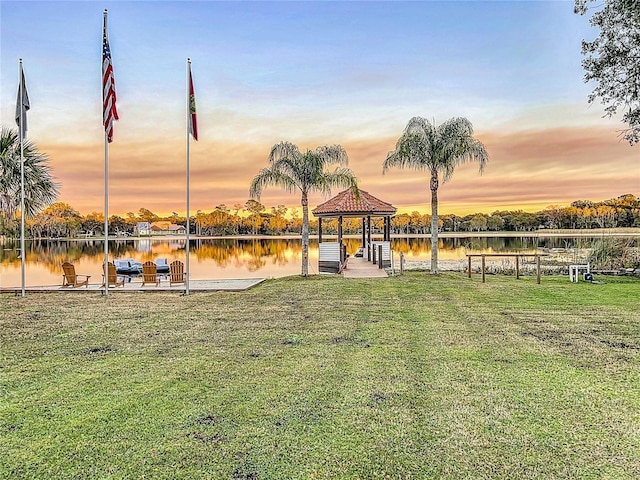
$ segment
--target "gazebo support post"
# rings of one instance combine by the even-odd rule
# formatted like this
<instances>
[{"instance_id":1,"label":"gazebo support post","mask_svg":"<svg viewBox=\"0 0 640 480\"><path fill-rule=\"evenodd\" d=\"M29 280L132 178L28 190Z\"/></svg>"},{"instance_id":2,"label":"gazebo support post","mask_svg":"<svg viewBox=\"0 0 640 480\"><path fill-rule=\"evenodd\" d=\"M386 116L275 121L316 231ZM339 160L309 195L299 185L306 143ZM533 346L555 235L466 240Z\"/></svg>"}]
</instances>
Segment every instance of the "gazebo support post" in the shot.
<instances>
[{"instance_id":1,"label":"gazebo support post","mask_svg":"<svg viewBox=\"0 0 640 480\"><path fill-rule=\"evenodd\" d=\"M362 220L362 247L363 249L366 248L366 217L363 217Z\"/></svg>"},{"instance_id":2,"label":"gazebo support post","mask_svg":"<svg viewBox=\"0 0 640 480\"><path fill-rule=\"evenodd\" d=\"M371 255L371 216L367 216L367 260L370 261L372 260Z\"/></svg>"},{"instance_id":3,"label":"gazebo support post","mask_svg":"<svg viewBox=\"0 0 640 480\"><path fill-rule=\"evenodd\" d=\"M321 244L322 242L322 217L319 217L318 220L318 243Z\"/></svg>"},{"instance_id":4,"label":"gazebo support post","mask_svg":"<svg viewBox=\"0 0 640 480\"><path fill-rule=\"evenodd\" d=\"M344 262L345 258L343 258L343 246L342 242L343 232L343 216L339 216L338 219L338 242L340 246L340 263Z\"/></svg>"}]
</instances>

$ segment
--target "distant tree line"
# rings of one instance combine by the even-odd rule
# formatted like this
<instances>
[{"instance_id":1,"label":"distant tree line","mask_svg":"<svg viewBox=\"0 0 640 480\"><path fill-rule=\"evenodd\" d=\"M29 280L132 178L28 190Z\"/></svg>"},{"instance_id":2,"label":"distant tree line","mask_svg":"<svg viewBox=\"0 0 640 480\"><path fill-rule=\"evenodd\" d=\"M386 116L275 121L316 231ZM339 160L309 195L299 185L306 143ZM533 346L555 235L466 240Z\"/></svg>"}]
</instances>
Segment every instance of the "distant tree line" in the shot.
<instances>
[{"instance_id":1,"label":"distant tree line","mask_svg":"<svg viewBox=\"0 0 640 480\"><path fill-rule=\"evenodd\" d=\"M629 193L616 198L600 202L586 201L573 201L569 207L550 206L543 210L535 213L527 212L522 210L510 211L496 211L490 214L478 213L465 216L449 215L441 215L438 222L440 231L458 232L505 231L532 231L542 229L583 229L629 227L640 227L640 199ZM396 233L428 233L431 219L430 215L421 215L418 211L410 214L400 214L392 219L392 227Z\"/></svg>"},{"instance_id":2,"label":"distant tree line","mask_svg":"<svg viewBox=\"0 0 640 480\"><path fill-rule=\"evenodd\" d=\"M450 214L439 216L438 223L440 232L531 231L542 229L583 229L629 227L640 227L640 198L629 193L610 200L596 202L584 200L575 201L568 207L550 206L536 213L526 212L522 210L496 211L490 214L478 213L462 216ZM268 208L254 198L242 204L236 204L230 207L224 204L218 205L209 212L199 210L191 219L192 234L207 236L255 235L300 235L302 230L302 219L298 208L289 209L283 205ZM34 238L87 236L91 237L104 235L104 215L98 211L83 215L68 204L57 201L27 221L27 235ZM160 216L145 208L140 208L137 213L129 212L125 216L113 215L109 217L109 230L111 234L124 236L135 235L138 222L152 222L167 221L179 225L186 225L186 218L175 212L168 216ZM432 215L415 212L395 215L391 220L392 234L430 234ZM361 218L344 218L342 231L346 234L359 234L362 230ZM337 219L323 221L323 233L337 234ZM382 219L373 219L373 232L382 232ZM311 219L309 227L312 234L317 234L318 224L317 219ZM18 233L15 229L4 228L3 235L14 236Z\"/></svg>"}]
</instances>

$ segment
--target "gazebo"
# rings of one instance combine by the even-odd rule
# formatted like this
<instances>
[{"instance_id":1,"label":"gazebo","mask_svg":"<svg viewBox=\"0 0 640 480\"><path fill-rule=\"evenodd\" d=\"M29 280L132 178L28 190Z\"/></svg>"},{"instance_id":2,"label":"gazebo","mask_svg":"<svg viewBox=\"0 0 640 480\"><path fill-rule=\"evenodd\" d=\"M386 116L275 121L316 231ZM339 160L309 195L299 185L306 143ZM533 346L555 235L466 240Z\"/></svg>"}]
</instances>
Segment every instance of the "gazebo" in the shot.
<instances>
[{"instance_id":1,"label":"gazebo","mask_svg":"<svg viewBox=\"0 0 640 480\"><path fill-rule=\"evenodd\" d=\"M390 248L391 217L395 215L397 211L396 207L375 197L364 190L355 190L351 188L339 193L335 196L312 210L312 214L318 219L319 267L319 271L336 273L340 271L346 259L346 247L342 245L343 231L343 218L349 218L358 217L362 218L362 248L365 253L368 261L375 255L372 251L371 230L371 218L384 218L383 241ZM322 235L322 222L324 218L338 218L338 237L337 242L323 242Z\"/></svg>"}]
</instances>

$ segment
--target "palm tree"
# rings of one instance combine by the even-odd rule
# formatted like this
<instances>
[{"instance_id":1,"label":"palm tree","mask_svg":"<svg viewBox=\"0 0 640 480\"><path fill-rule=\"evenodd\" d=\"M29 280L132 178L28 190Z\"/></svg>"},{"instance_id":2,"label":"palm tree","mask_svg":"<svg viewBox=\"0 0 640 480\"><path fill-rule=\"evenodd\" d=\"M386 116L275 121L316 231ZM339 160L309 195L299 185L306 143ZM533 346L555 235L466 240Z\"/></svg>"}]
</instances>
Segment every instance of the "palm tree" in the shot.
<instances>
[{"instance_id":1,"label":"palm tree","mask_svg":"<svg viewBox=\"0 0 640 480\"><path fill-rule=\"evenodd\" d=\"M313 191L329 194L332 187L357 187L357 180L353 173L346 166L348 162L348 155L341 145L324 146L301 153L297 146L288 142L280 142L272 147L268 160L269 167L262 169L253 180L250 189L250 197L259 199L264 188L270 185L277 186L291 193L298 191L301 193L301 202L303 213L302 238L302 276L308 276L309 222L308 205L308 194ZM339 165L332 172L324 169L331 165Z\"/></svg>"},{"instance_id":2,"label":"palm tree","mask_svg":"<svg viewBox=\"0 0 640 480\"><path fill-rule=\"evenodd\" d=\"M17 129L2 127L0 134L0 219L7 228L13 229L13 221L20 208L21 197L20 141ZM30 217L34 216L41 210L55 201L58 195L59 185L54 182L50 169L47 156L39 151L33 143L26 139L23 143L25 202L25 215Z\"/></svg>"},{"instance_id":3,"label":"palm tree","mask_svg":"<svg viewBox=\"0 0 640 480\"><path fill-rule=\"evenodd\" d=\"M408 123L394 150L388 153L387 157L383 164L383 174L391 167L408 168L419 170L427 170L430 174L431 206L432 215L431 240L432 245L431 254L431 270L432 274L438 274L438 199L437 194L441 175L444 183L452 177L455 167L461 164L478 160L481 173L488 159L488 154L484 145L478 140L473 137L473 127L469 120L463 117L453 118L440 125L433 124L421 117L414 117Z\"/></svg>"}]
</instances>

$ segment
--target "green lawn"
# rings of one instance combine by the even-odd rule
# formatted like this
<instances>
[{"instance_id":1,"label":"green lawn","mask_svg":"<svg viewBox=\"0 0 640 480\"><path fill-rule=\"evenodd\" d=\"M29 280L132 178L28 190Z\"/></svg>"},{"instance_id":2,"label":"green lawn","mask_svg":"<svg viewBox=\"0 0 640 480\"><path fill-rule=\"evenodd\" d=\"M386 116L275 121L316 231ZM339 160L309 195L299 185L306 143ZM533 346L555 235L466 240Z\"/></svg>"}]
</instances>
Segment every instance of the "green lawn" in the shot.
<instances>
[{"instance_id":1,"label":"green lawn","mask_svg":"<svg viewBox=\"0 0 640 480\"><path fill-rule=\"evenodd\" d=\"M604 277L605 284L569 283L567 277L522 278L489 276L485 285L460 273L430 274L410 271L406 276L383 279L348 280L335 276L270 280L246 293L195 293L187 297L161 293L99 295L74 293L31 294L26 298L0 295L0 478L197 478L228 479L525 478L639 478L640 470L640 280Z\"/></svg>"}]
</instances>

